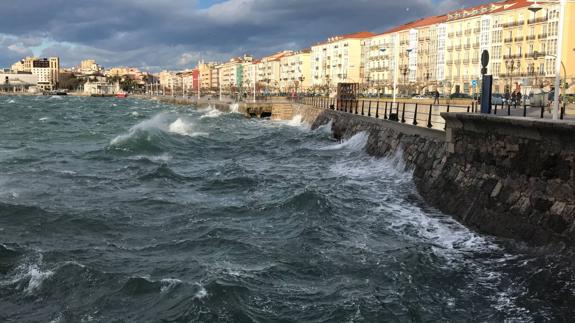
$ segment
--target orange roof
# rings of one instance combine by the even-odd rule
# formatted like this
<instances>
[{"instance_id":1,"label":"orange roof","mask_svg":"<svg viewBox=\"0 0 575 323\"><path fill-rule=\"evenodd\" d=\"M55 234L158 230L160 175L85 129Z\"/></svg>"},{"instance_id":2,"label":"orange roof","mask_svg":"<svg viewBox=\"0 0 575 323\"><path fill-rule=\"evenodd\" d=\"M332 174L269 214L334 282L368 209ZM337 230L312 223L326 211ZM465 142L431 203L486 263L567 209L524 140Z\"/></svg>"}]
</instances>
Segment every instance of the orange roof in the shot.
<instances>
[{"instance_id":1,"label":"orange roof","mask_svg":"<svg viewBox=\"0 0 575 323\"><path fill-rule=\"evenodd\" d=\"M436 24L468 18L485 14L491 14L530 6L532 3L527 0L508 0L506 1L495 2L483 5L452 11L440 16L431 16L423 18L398 26L397 26L377 35L383 35L406 30L414 28L418 28Z\"/></svg>"},{"instance_id":2,"label":"orange roof","mask_svg":"<svg viewBox=\"0 0 575 323\"><path fill-rule=\"evenodd\" d=\"M315 46L329 43L331 42L340 40L345 39L359 39L368 38L374 36L375 34L371 32L366 31L362 31L360 32L359 32L348 34L329 37L328 40L316 43Z\"/></svg>"}]
</instances>

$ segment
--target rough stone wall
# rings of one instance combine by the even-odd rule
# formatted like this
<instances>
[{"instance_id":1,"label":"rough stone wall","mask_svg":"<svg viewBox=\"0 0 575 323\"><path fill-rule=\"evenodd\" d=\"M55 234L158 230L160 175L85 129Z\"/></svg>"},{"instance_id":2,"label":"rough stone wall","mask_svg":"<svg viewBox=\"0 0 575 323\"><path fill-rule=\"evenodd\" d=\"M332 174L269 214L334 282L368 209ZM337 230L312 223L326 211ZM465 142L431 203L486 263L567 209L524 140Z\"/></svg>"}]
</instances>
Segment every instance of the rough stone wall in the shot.
<instances>
[{"instance_id":1,"label":"rough stone wall","mask_svg":"<svg viewBox=\"0 0 575 323\"><path fill-rule=\"evenodd\" d=\"M572 245L574 241L575 219L575 125L465 114L449 114L444 116L447 121L447 133L398 123L327 110L315 109L310 115L320 112L314 120L312 129L332 121L332 132L335 138L348 138L361 131L368 131L367 153L376 156L392 155L400 148L407 167L414 171L414 180L419 191L427 202L478 231L498 236L523 240L533 244L542 244L552 242L563 242Z\"/></svg>"},{"instance_id":2,"label":"rough stone wall","mask_svg":"<svg viewBox=\"0 0 575 323\"><path fill-rule=\"evenodd\" d=\"M481 231L500 236L519 239L537 244L560 241L570 244L574 243L575 223L575 124L515 118L499 118L491 116L458 114L446 114L447 128L447 152L438 170L416 170L417 185L422 195L434 205L446 212L452 214L462 222Z\"/></svg>"}]
</instances>

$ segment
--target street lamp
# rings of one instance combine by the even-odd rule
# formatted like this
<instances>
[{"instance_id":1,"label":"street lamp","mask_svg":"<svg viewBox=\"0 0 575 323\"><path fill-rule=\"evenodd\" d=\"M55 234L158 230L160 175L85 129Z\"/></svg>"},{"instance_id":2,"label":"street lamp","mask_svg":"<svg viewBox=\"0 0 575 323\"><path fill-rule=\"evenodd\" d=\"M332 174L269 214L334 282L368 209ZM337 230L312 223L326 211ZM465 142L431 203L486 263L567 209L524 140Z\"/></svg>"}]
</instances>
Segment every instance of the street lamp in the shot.
<instances>
[{"instance_id":1,"label":"street lamp","mask_svg":"<svg viewBox=\"0 0 575 323\"><path fill-rule=\"evenodd\" d=\"M407 84L407 75L409 71L409 69L407 65L405 65L400 68L400 72L403 76L404 96L405 94L406 96Z\"/></svg>"},{"instance_id":2,"label":"street lamp","mask_svg":"<svg viewBox=\"0 0 575 323\"><path fill-rule=\"evenodd\" d=\"M508 92L510 95L513 87L513 72L520 69L521 62L519 60L516 62L512 59L505 61L506 68L509 73L510 80L509 89L508 87Z\"/></svg>"},{"instance_id":3,"label":"street lamp","mask_svg":"<svg viewBox=\"0 0 575 323\"><path fill-rule=\"evenodd\" d=\"M428 70L425 75L426 82L425 84L426 92L430 92L428 91L429 89L429 81L431 74Z\"/></svg>"}]
</instances>

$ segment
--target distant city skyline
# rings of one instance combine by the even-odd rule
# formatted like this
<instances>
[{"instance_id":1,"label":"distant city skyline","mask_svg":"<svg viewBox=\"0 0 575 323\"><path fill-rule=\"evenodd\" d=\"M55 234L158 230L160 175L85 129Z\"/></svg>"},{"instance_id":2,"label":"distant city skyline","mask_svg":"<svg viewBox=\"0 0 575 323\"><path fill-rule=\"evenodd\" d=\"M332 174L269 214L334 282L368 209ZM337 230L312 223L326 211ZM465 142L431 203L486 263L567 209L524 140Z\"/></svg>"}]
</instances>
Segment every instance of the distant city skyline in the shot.
<instances>
[{"instance_id":1,"label":"distant city skyline","mask_svg":"<svg viewBox=\"0 0 575 323\"><path fill-rule=\"evenodd\" d=\"M330 36L363 30L381 32L393 26L426 16L443 13L460 8L495 1L447 0L411 0L397 1L365 0L360 2L336 0L291 0L287 1L259 0L100 0L79 3L71 0L29 0L25 5L12 1L0 3L3 18L0 23L0 67L8 67L23 57L34 55L42 57L59 56L64 67L76 66L82 59L93 58L104 67L131 66L154 72L166 69L179 70L193 67L199 59L224 61L233 56L249 53L257 57L271 54L284 49L296 50L305 48Z\"/></svg>"}]
</instances>

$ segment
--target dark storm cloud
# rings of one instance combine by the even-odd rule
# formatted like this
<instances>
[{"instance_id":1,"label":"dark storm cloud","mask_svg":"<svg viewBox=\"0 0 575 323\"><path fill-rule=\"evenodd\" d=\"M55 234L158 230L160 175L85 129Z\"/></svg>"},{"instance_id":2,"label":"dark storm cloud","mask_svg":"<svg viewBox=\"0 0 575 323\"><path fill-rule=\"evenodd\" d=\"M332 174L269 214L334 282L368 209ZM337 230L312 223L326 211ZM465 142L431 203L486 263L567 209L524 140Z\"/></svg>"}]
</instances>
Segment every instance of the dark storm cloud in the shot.
<instances>
[{"instance_id":1,"label":"dark storm cloud","mask_svg":"<svg viewBox=\"0 0 575 323\"><path fill-rule=\"evenodd\" d=\"M226 59L230 56L248 52L258 55L264 55L280 49L297 49L306 47L331 35L365 30L382 31L392 26L425 16L484 2L447 0L411 0L393 1L371 0L228 0L204 9L198 9L195 0L27 0L24 7L20 1L0 1L0 32L5 39L0 46L0 65L12 64L12 58L22 54L27 46L44 55L60 55L65 65L73 65L86 56L96 58L107 66L122 64L156 69L161 68L180 68L193 65L198 58ZM42 45L26 43L25 39L44 40Z\"/></svg>"}]
</instances>

